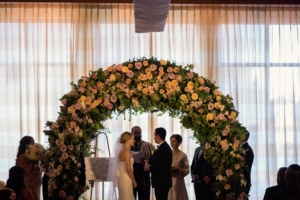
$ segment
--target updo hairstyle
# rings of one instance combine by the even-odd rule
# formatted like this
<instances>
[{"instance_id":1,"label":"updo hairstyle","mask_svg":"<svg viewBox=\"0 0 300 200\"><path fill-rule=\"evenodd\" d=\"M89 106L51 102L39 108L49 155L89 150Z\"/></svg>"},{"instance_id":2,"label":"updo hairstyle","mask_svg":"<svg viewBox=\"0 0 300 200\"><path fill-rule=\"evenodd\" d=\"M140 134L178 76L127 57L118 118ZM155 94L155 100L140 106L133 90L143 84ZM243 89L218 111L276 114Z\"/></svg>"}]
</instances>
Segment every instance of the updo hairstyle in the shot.
<instances>
[{"instance_id":1,"label":"updo hairstyle","mask_svg":"<svg viewBox=\"0 0 300 200\"><path fill-rule=\"evenodd\" d=\"M170 138L170 139L175 138L178 143L181 144L182 142L182 136L178 134L173 134Z\"/></svg>"},{"instance_id":2,"label":"updo hairstyle","mask_svg":"<svg viewBox=\"0 0 300 200\"><path fill-rule=\"evenodd\" d=\"M130 132L126 131L122 133L120 137L120 141L118 141L122 144L125 144L125 142L133 137L133 134Z\"/></svg>"}]
</instances>

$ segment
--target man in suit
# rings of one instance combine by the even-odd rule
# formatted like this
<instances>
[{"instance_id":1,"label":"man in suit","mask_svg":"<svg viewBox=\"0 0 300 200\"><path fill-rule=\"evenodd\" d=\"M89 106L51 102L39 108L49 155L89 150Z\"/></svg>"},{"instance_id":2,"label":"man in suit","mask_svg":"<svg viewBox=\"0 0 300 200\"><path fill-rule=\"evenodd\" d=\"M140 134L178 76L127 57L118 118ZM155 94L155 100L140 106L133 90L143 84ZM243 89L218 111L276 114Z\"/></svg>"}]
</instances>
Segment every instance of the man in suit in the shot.
<instances>
[{"instance_id":1,"label":"man in suit","mask_svg":"<svg viewBox=\"0 0 300 200\"><path fill-rule=\"evenodd\" d=\"M142 129L138 126L134 126L131 131L133 133L135 142L133 146L131 148L132 152L139 152L141 151L145 153L144 158L142 158L142 161L136 162L134 162L133 166L133 170L134 176L138 186L137 187L133 189L134 196L136 200L138 199L141 200L149 200L150 198L150 185L151 187L150 180L150 175L149 171L144 171L144 160L149 160L155 148L150 142L147 142L141 139L142 135Z\"/></svg>"},{"instance_id":2,"label":"man in suit","mask_svg":"<svg viewBox=\"0 0 300 200\"><path fill-rule=\"evenodd\" d=\"M192 181L194 184L194 190L196 198L196 200L207 200L212 198L210 192L210 185L211 180L210 171L211 171L209 163L205 161L201 147L196 147L193 159L191 166L191 171Z\"/></svg>"},{"instance_id":3,"label":"man in suit","mask_svg":"<svg viewBox=\"0 0 300 200\"><path fill-rule=\"evenodd\" d=\"M149 161L149 165L145 165L144 170L146 171L150 171L152 175L152 187L154 187L156 200L167 200L168 198L168 194L169 190L172 185L171 169L172 161L172 151L170 147L165 140L166 134L166 130L163 128L156 128L154 134L154 139L156 144L158 144L157 150L155 151L153 155Z\"/></svg>"},{"instance_id":4,"label":"man in suit","mask_svg":"<svg viewBox=\"0 0 300 200\"><path fill-rule=\"evenodd\" d=\"M250 134L246 129L245 138L245 139L242 145L242 147L245 151L245 165L244 174L245 180L247 181L246 190L245 192L248 196L251 186L251 170L254 158L254 154L252 149L250 145L249 145L247 141L248 141Z\"/></svg>"},{"instance_id":5,"label":"man in suit","mask_svg":"<svg viewBox=\"0 0 300 200\"><path fill-rule=\"evenodd\" d=\"M264 198L263 200L271 200L271 198L272 194L285 188L286 188L286 184L284 178L285 180L285 173L287 169L287 167L282 167L278 170L277 177L277 185L275 186L270 187L266 189L265 193Z\"/></svg>"},{"instance_id":6,"label":"man in suit","mask_svg":"<svg viewBox=\"0 0 300 200\"><path fill-rule=\"evenodd\" d=\"M271 200L287 200L296 195L297 195L298 191L297 184L297 177L300 172L300 166L297 164L291 164L287 169L285 175L286 188L272 194Z\"/></svg>"}]
</instances>

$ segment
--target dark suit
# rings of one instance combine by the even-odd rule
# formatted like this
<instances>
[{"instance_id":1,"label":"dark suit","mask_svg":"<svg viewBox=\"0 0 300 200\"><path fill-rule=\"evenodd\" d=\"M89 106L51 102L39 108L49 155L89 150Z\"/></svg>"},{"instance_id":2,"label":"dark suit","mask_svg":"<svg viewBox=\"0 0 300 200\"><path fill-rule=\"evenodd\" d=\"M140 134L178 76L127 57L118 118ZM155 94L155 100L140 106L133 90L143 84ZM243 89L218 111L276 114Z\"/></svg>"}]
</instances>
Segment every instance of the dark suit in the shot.
<instances>
[{"instance_id":1,"label":"dark suit","mask_svg":"<svg viewBox=\"0 0 300 200\"><path fill-rule=\"evenodd\" d=\"M252 149L248 143L247 141L246 143L242 145L242 148L246 151L245 158L245 165L247 168L248 169L244 169L244 176L247 182L246 189L246 194L249 194L250 189L251 185L251 170L254 158L254 154Z\"/></svg>"},{"instance_id":2,"label":"dark suit","mask_svg":"<svg viewBox=\"0 0 300 200\"><path fill-rule=\"evenodd\" d=\"M284 183L285 182L281 183L275 186L270 187L266 189L265 194L263 200L271 200L271 198L272 194L286 188L286 184Z\"/></svg>"},{"instance_id":3,"label":"dark suit","mask_svg":"<svg viewBox=\"0 0 300 200\"><path fill-rule=\"evenodd\" d=\"M150 160L149 161L150 166L149 167L149 171L151 172L152 176L152 186L155 190L155 195L157 200L167 200L168 198L168 194L170 187L172 187L171 167L172 163L172 151L169 145L165 142L163 142L154 153Z\"/></svg>"},{"instance_id":4,"label":"dark suit","mask_svg":"<svg viewBox=\"0 0 300 200\"><path fill-rule=\"evenodd\" d=\"M281 190L272 194L271 200L288 200L292 197L298 194L297 183L292 183L284 189Z\"/></svg>"},{"instance_id":5,"label":"dark suit","mask_svg":"<svg viewBox=\"0 0 300 200\"><path fill-rule=\"evenodd\" d=\"M199 182L194 182L194 188L196 199L197 200L204 200L211 199L211 195L209 194L210 189L205 183L203 180L205 176L209 176L211 178L212 171L210 165L206 162L204 158L203 153L198 157L200 149L200 147L196 147L191 167L191 175L197 175L199 178Z\"/></svg>"}]
</instances>

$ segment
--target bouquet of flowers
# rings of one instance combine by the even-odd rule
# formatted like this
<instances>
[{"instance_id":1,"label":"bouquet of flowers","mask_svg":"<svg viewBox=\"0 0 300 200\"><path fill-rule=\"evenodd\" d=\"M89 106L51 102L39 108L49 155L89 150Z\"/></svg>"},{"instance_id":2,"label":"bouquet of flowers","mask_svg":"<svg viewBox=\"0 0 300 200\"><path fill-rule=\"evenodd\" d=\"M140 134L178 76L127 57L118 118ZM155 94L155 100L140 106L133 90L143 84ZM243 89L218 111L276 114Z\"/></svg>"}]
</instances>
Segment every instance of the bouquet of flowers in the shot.
<instances>
[{"instance_id":1,"label":"bouquet of flowers","mask_svg":"<svg viewBox=\"0 0 300 200\"><path fill-rule=\"evenodd\" d=\"M44 157L46 152L44 148L41 144L36 143L32 145L28 145L28 146L25 153L26 153L26 156L29 160L34 161L41 161Z\"/></svg>"}]
</instances>

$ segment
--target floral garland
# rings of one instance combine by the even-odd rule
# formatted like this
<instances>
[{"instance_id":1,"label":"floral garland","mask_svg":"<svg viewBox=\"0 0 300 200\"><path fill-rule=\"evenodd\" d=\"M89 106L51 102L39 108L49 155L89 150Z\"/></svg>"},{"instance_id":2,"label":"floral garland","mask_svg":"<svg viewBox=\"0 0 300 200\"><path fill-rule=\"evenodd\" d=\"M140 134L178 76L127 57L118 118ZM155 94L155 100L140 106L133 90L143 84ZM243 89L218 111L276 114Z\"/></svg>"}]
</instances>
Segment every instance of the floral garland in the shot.
<instances>
[{"instance_id":1,"label":"floral garland","mask_svg":"<svg viewBox=\"0 0 300 200\"><path fill-rule=\"evenodd\" d=\"M179 117L183 126L193 131L193 136L201 145L204 151L205 159L212 164L214 179L212 183L213 196L217 199L247 199L246 191L246 182L243 175L245 151L241 147L241 142L244 138L245 128L237 120L238 113L234 108L231 96L222 94L214 83L192 71L193 65L182 67L173 62L151 58L139 58L116 65L110 66L105 70L90 71L89 76L85 76L78 80L77 84L71 83L73 89L60 99L62 104L58 119L54 122L46 122L50 130L43 131L49 136L50 145L48 156L52 163L52 174L49 183L49 191L52 199L73 199L74 191L77 187L80 163L78 162L80 150L86 149L90 141L95 138L95 133L100 129L104 129L103 122L112 118L113 113L123 114L127 109L130 113L158 112L163 113L168 112L171 117Z\"/></svg>"}]
</instances>

